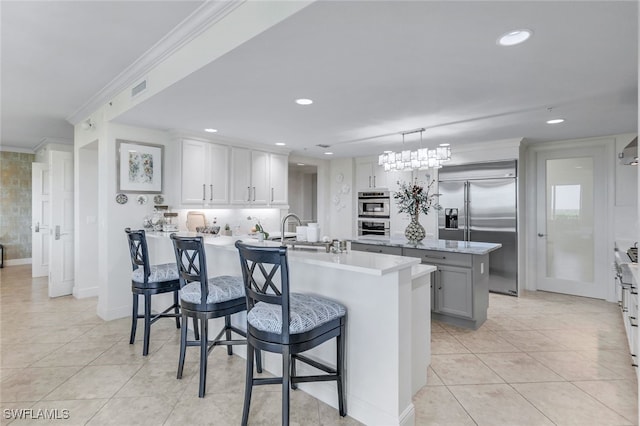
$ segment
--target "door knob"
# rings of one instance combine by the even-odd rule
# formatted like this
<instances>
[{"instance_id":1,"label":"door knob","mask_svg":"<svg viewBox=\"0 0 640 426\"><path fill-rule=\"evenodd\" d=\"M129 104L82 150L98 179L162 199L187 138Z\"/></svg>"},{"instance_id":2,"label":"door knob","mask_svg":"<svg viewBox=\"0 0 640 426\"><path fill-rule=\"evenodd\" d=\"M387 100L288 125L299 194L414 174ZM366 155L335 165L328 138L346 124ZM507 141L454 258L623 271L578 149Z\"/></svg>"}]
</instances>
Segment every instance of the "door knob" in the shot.
<instances>
[{"instance_id":1,"label":"door knob","mask_svg":"<svg viewBox=\"0 0 640 426\"><path fill-rule=\"evenodd\" d=\"M546 235L542 233L538 233L538 235L537 233L538 237L543 237Z\"/></svg>"}]
</instances>

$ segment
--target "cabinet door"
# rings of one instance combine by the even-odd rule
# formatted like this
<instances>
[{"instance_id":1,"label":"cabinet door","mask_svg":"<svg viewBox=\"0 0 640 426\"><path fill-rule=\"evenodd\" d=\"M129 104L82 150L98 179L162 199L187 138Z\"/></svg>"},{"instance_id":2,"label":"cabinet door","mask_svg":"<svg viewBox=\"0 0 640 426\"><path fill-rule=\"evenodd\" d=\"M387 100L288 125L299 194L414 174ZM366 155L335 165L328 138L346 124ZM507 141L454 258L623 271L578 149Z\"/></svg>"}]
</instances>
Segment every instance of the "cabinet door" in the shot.
<instances>
[{"instance_id":1,"label":"cabinet door","mask_svg":"<svg viewBox=\"0 0 640 426\"><path fill-rule=\"evenodd\" d=\"M383 166L380 166L376 163L372 163L373 187L378 188L388 188L389 184L387 180L388 174L389 172L385 172Z\"/></svg>"},{"instance_id":2,"label":"cabinet door","mask_svg":"<svg viewBox=\"0 0 640 426\"><path fill-rule=\"evenodd\" d=\"M437 298L436 311L444 314L448 314L466 318L473 318L473 312L472 272L470 268L465 268L439 265L437 273L437 286L436 290Z\"/></svg>"},{"instance_id":3,"label":"cabinet door","mask_svg":"<svg viewBox=\"0 0 640 426\"><path fill-rule=\"evenodd\" d=\"M231 180L230 184L231 188L231 204L250 204L251 196L251 151L247 149L235 147L231 149Z\"/></svg>"},{"instance_id":4,"label":"cabinet door","mask_svg":"<svg viewBox=\"0 0 640 426\"><path fill-rule=\"evenodd\" d=\"M360 162L356 164L356 186L358 190L368 190L373 188L373 184L372 167L371 162Z\"/></svg>"},{"instance_id":5,"label":"cabinet door","mask_svg":"<svg viewBox=\"0 0 640 426\"><path fill-rule=\"evenodd\" d=\"M269 153L258 151L251 151L251 203L258 205L267 205L271 195L269 181Z\"/></svg>"},{"instance_id":6,"label":"cabinet door","mask_svg":"<svg viewBox=\"0 0 640 426\"><path fill-rule=\"evenodd\" d=\"M209 172L208 163L209 156L208 151L208 144L204 142L188 140L183 140L182 145L181 184L181 199L183 204L204 204L207 195L209 179L208 172Z\"/></svg>"},{"instance_id":7,"label":"cabinet door","mask_svg":"<svg viewBox=\"0 0 640 426\"><path fill-rule=\"evenodd\" d=\"M221 145L210 144L210 156L209 169L210 178L207 189L207 198L206 202L210 204L229 204L229 147Z\"/></svg>"},{"instance_id":8,"label":"cabinet door","mask_svg":"<svg viewBox=\"0 0 640 426\"><path fill-rule=\"evenodd\" d=\"M288 156L277 154L270 154L270 205L284 205L288 204Z\"/></svg>"}]
</instances>

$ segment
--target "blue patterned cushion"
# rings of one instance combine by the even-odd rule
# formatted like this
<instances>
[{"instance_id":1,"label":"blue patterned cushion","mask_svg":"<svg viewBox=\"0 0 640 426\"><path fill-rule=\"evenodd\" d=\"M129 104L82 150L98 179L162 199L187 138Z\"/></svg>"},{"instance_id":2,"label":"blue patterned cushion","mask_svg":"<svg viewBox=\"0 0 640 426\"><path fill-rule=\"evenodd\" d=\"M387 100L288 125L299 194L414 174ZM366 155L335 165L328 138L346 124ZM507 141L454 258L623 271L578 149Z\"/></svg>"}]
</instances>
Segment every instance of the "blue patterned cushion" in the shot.
<instances>
[{"instance_id":1,"label":"blue patterned cushion","mask_svg":"<svg viewBox=\"0 0 640 426\"><path fill-rule=\"evenodd\" d=\"M218 276L208 279L208 295L206 303L218 303L246 296L245 295L244 285L242 277L228 276ZM191 282L183 287L180 291L181 300L188 302L197 304L201 303L201 289L200 282Z\"/></svg>"},{"instance_id":2,"label":"blue patterned cushion","mask_svg":"<svg viewBox=\"0 0 640 426\"><path fill-rule=\"evenodd\" d=\"M176 263L166 263L168 264L150 265L150 274L148 282L161 282L179 279ZM136 282L144 283L144 267L138 267L132 274L132 280Z\"/></svg>"},{"instance_id":3,"label":"blue patterned cushion","mask_svg":"<svg viewBox=\"0 0 640 426\"><path fill-rule=\"evenodd\" d=\"M334 301L317 296L297 293L290 293L290 334L302 333L310 330L320 325L345 315L347 309L342 305ZM270 304L259 302L254 307L247 315L247 321L254 327L262 331L277 333L281 333L282 329L282 309L280 305Z\"/></svg>"}]
</instances>

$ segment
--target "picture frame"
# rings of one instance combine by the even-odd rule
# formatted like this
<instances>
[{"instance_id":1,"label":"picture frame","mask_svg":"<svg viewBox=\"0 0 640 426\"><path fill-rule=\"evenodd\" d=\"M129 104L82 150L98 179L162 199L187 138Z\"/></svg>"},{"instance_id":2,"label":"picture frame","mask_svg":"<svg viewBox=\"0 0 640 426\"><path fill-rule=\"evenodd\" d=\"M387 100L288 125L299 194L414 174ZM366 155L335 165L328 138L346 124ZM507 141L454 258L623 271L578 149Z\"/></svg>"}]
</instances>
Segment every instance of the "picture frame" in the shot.
<instances>
[{"instance_id":1,"label":"picture frame","mask_svg":"<svg viewBox=\"0 0 640 426\"><path fill-rule=\"evenodd\" d=\"M163 172L164 146L161 145L116 139L117 147L116 151L117 161L117 192L154 194L155 193L162 193L163 187Z\"/></svg>"}]
</instances>

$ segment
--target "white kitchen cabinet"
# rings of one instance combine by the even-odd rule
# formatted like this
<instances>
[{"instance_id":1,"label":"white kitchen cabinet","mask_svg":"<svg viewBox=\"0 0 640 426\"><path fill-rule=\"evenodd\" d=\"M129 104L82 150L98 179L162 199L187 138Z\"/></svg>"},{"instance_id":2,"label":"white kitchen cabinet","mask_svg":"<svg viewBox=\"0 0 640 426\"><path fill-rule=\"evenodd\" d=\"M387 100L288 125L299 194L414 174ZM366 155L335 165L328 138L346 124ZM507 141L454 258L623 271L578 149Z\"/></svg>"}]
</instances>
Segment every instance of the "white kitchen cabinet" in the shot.
<instances>
[{"instance_id":1,"label":"white kitchen cabinet","mask_svg":"<svg viewBox=\"0 0 640 426\"><path fill-rule=\"evenodd\" d=\"M281 204L287 204L288 159L286 155L272 154L265 152L233 147L231 151L231 204L238 204L263 206Z\"/></svg>"},{"instance_id":2,"label":"white kitchen cabinet","mask_svg":"<svg viewBox=\"0 0 640 426\"><path fill-rule=\"evenodd\" d=\"M182 143L181 199L183 204L191 204L210 205L227 204L229 200L229 182L228 177L229 147L205 142L184 139Z\"/></svg>"},{"instance_id":3,"label":"white kitchen cabinet","mask_svg":"<svg viewBox=\"0 0 640 426\"><path fill-rule=\"evenodd\" d=\"M273 153L269 155L270 161L270 205L288 205L288 155L274 154Z\"/></svg>"},{"instance_id":4,"label":"white kitchen cabinet","mask_svg":"<svg viewBox=\"0 0 640 426\"><path fill-rule=\"evenodd\" d=\"M387 175L383 167L378 165L377 159L366 158L368 159L356 159L356 186L359 191L387 188L388 184L387 179Z\"/></svg>"}]
</instances>

